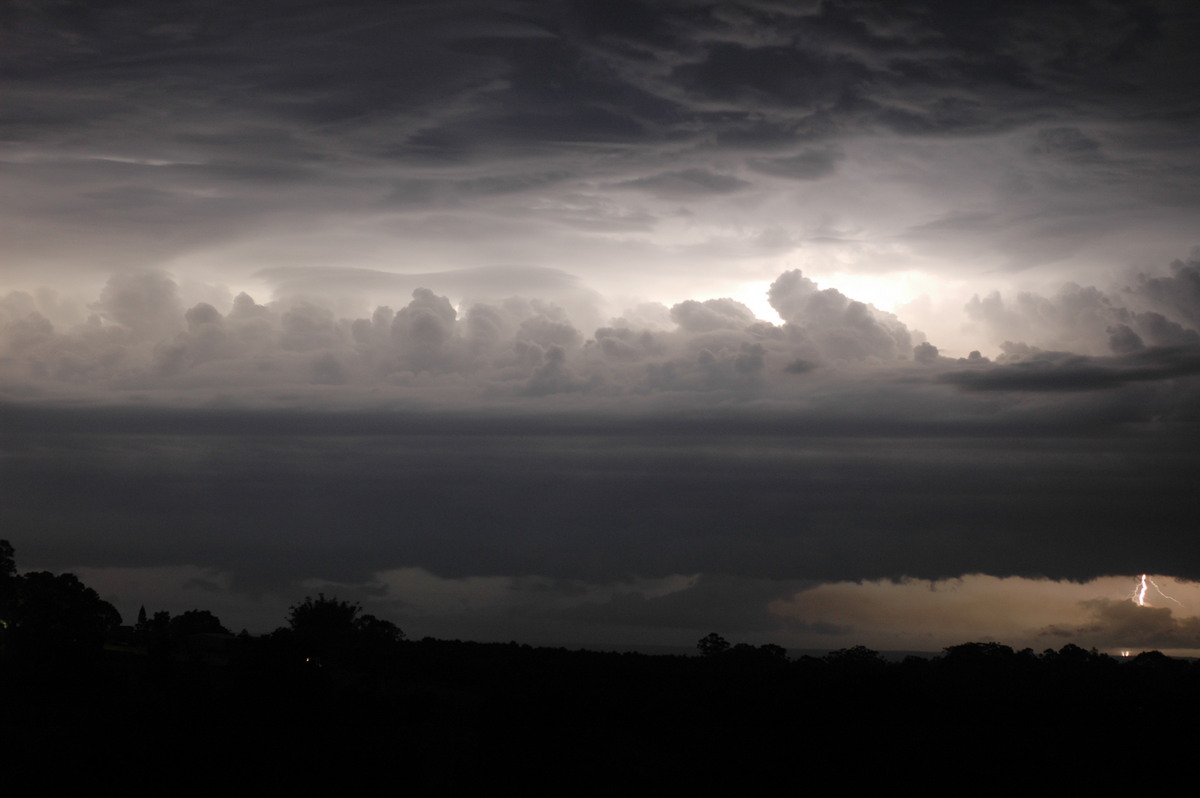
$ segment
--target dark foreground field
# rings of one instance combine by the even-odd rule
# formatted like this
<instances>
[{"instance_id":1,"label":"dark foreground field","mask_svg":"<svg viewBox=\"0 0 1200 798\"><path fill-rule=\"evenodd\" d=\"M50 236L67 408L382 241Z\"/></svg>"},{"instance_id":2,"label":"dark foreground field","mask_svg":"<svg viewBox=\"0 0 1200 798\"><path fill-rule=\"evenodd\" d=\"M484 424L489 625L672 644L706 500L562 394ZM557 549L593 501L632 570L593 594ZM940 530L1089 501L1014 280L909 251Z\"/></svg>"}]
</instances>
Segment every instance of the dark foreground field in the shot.
<instances>
[{"instance_id":1,"label":"dark foreground field","mask_svg":"<svg viewBox=\"0 0 1200 798\"><path fill-rule=\"evenodd\" d=\"M278 633L260 638L207 635L159 646L109 645L100 656L72 661L6 656L3 677L7 695L1 729L7 760L43 769L49 784L64 772L105 780L125 773L141 780L292 786L308 795L320 785L365 790L385 779L392 789L421 793L476 792L506 786L576 795L635 790L811 788L830 779L853 789L964 778L974 794L1031 779L1079 779L1164 756L1172 744L1167 730L1195 709L1200 692L1200 666L1151 653L1124 662L1071 646L1038 654L987 642L956 646L933 658L888 662L867 649L855 648L816 658L788 659L779 648L740 646L696 656L646 656L426 639L312 654L297 635Z\"/></svg>"},{"instance_id":2,"label":"dark foreground field","mask_svg":"<svg viewBox=\"0 0 1200 798\"><path fill-rule=\"evenodd\" d=\"M780 646L731 645L715 632L702 639L691 657L599 652L437 640L408 641L400 629L353 604L318 595L292 607L286 625L265 636L233 635L208 611L140 613L135 626L124 626L116 610L71 574L17 573L12 546L0 540L0 763L12 795L127 790L179 793L339 795L366 792L441 794L523 793L576 795L796 791L1006 794L1018 791L1079 793L1157 777L1190 762L1193 718L1200 703L1200 665L1150 652L1122 661L1071 645L1039 654L994 643L963 643L932 657L890 661L863 647L791 659Z\"/></svg>"}]
</instances>

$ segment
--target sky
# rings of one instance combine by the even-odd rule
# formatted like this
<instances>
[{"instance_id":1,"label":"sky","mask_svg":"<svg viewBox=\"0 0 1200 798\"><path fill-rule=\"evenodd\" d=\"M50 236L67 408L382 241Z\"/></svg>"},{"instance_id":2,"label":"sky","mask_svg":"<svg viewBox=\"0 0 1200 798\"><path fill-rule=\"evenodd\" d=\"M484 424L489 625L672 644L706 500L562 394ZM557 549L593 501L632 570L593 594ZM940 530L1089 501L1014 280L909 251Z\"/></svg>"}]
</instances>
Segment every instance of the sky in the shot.
<instances>
[{"instance_id":1,"label":"sky","mask_svg":"<svg viewBox=\"0 0 1200 798\"><path fill-rule=\"evenodd\" d=\"M1200 7L1184 0L1109 2L699 2L433 2L14 0L0 16L0 535L14 544L19 568L76 572L131 621L138 611L211 609L233 630L271 631L305 595L337 595L422 636L592 647L691 645L704 634L800 649L932 650L977 639L1042 649L1200 651L1200 53ZM1162 589L1130 600L1143 572Z\"/></svg>"}]
</instances>

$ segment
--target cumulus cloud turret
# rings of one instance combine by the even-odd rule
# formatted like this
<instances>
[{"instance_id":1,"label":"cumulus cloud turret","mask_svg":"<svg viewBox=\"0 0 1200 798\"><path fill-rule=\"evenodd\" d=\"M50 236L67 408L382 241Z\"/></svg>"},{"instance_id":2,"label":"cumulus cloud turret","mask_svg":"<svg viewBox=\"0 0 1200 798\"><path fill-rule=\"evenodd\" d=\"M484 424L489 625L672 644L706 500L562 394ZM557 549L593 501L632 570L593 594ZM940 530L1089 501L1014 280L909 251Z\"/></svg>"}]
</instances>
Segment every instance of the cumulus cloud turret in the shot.
<instances>
[{"instance_id":1,"label":"cumulus cloud turret","mask_svg":"<svg viewBox=\"0 0 1200 798\"><path fill-rule=\"evenodd\" d=\"M681 329L691 332L707 332L719 329L743 329L756 321L754 313L744 304L728 298L699 301L687 300L672 307L670 311L671 319L677 323Z\"/></svg>"},{"instance_id":2,"label":"cumulus cloud turret","mask_svg":"<svg viewBox=\"0 0 1200 798\"><path fill-rule=\"evenodd\" d=\"M950 358L895 316L790 269L771 283L766 298L784 321L779 325L758 319L746 304L730 298L679 301L670 307L643 305L601 327L586 327L553 300L517 296L459 306L428 288L417 288L399 311L383 305L356 319L337 315L333 298L299 295L261 304L242 292L225 308L199 301L184 309L176 283L167 273L142 271L114 275L104 287L88 323L71 327L52 324L34 293L14 292L0 300L0 370L9 386L87 386L90 391L138 386L140 390L183 388L216 392L247 389L247 402L266 385L338 387L348 393L381 387L438 402L451 395L460 403L572 394L571 402L669 393L720 403L730 391L739 399L803 399L805 379L825 371L848 384L862 383L871 372L920 367L920 379L970 390L1088 390L1167 381L1191 373L1192 354L1200 345L1200 300L1191 287L1200 264L1175 262L1166 276L1139 275L1120 291L1066 283L1056 294L977 295L965 307L965 319L997 338L1000 352L994 362L975 353L968 359Z\"/></svg>"},{"instance_id":3,"label":"cumulus cloud turret","mask_svg":"<svg viewBox=\"0 0 1200 798\"><path fill-rule=\"evenodd\" d=\"M1200 346L1200 261L1176 261L1171 265L1168 276L1139 275L1130 284L1106 290L1097 287L1066 283L1054 294L1047 296L1027 291L1006 297L997 291L983 296L975 295L965 307L968 318L998 342L1006 342L1003 348L1010 360L1019 356L1020 346L1090 355L1125 354L1148 347Z\"/></svg>"},{"instance_id":4,"label":"cumulus cloud turret","mask_svg":"<svg viewBox=\"0 0 1200 798\"><path fill-rule=\"evenodd\" d=\"M105 318L127 329L134 339L163 339L181 328L181 308L177 284L168 275L159 271L147 270L134 273L117 273L110 278L93 308Z\"/></svg>"},{"instance_id":5,"label":"cumulus cloud turret","mask_svg":"<svg viewBox=\"0 0 1200 798\"><path fill-rule=\"evenodd\" d=\"M782 327L757 319L748 306L734 299L683 300L669 308L644 305L601 327L582 327L566 308L544 298L515 296L456 308L448 298L422 286L398 311L382 305L360 318L339 317L332 298L299 293L261 305L243 291L224 309L203 301L183 309L177 284L166 272L114 274L93 306L97 314L87 326L58 330L39 311L32 295L13 292L3 302L5 317L2 342L8 355L3 365L11 378L81 380L97 387L130 383L167 389L183 377L192 391L204 382L213 390L266 383L335 386L389 385L396 388L441 390L453 374L458 397L596 394L607 396L681 391L699 394L733 390L745 395L765 395L793 381L796 363L823 364L900 361L911 358L911 334L899 320L831 289L820 289L797 271L785 274L771 287L771 300L788 321Z\"/></svg>"},{"instance_id":6,"label":"cumulus cloud turret","mask_svg":"<svg viewBox=\"0 0 1200 798\"><path fill-rule=\"evenodd\" d=\"M820 289L816 283L804 276L799 269L782 274L770 287L768 297L771 305L779 314L794 337L810 341L820 355L833 359L860 360L867 358L890 360L909 358L913 345L912 336L907 327L893 315L847 297L835 288Z\"/></svg>"}]
</instances>

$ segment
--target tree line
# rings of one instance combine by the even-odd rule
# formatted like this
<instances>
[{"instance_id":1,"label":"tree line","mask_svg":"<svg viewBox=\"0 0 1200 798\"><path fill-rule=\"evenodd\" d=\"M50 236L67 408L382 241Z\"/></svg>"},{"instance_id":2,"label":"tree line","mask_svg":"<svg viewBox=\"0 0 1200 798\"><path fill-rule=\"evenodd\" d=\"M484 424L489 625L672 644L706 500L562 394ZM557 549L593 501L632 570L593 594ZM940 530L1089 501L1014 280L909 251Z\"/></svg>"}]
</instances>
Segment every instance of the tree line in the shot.
<instances>
[{"instance_id":1,"label":"tree line","mask_svg":"<svg viewBox=\"0 0 1200 798\"><path fill-rule=\"evenodd\" d=\"M477 790L508 781L584 794L608 793L630 783L663 789L764 786L747 780L790 763L854 773L857 780L928 777L931 759L992 766L998 756L1012 775L1046 764L1039 756L1094 758L1119 740L1122 757L1163 740L1142 732L1174 721L1179 709L1200 700L1200 664L1150 652L1123 661L1070 644L1036 653L988 641L949 646L936 656L891 660L861 645L818 656L790 657L781 646L731 643L715 631L697 641L696 655L650 655L436 639L409 640L395 624L363 612L360 605L319 594L291 607L284 626L265 636L234 635L209 611L140 613L135 625L124 627L116 610L71 574L17 573L11 545L0 540L0 680L6 687L0 721L0 747L15 763L50 754L63 760L85 751L109 764L137 750L139 762L177 768L181 752L219 749L227 757L253 757L242 764L275 784L292 776L304 788L315 775L369 771L400 761L405 778L428 792Z\"/></svg>"}]
</instances>

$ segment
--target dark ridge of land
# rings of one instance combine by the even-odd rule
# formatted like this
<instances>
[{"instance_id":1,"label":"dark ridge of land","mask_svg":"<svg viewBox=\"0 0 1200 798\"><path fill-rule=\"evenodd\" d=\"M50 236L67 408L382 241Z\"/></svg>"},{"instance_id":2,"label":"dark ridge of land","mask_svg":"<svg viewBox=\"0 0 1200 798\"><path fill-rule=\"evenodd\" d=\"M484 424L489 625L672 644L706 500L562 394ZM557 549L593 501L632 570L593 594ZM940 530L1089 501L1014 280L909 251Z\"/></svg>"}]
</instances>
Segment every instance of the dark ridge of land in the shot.
<instances>
[{"instance_id":1,"label":"dark ridge of land","mask_svg":"<svg viewBox=\"0 0 1200 798\"><path fill-rule=\"evenodd\" d=\"M777 647L737 646L700 656L654 656L425 639L313 658L292 635L258 637L214 635L164 648L112 645L99 657L36 666L6 651L2 674L8 695L0 726L4 749L14 761L142 762L139 768L168 773L201 763L250 778L301 784L384 772L427 791L480 790L505 783L591 795L634 784L649 788L759 788L794 774L794 768L852 772L858 784L891 783L949 766L976 774L1002 765L1007 775L1029 775L1073 755L1094 757L1109 749L1126 757L1150 753L1151 737L1138 731L1175 723L1178 713L1200 701L1200 665L1150 653L1125 661L1070 646L1038 655L993 643L970 643L946 649L940 656L891 662L863 647L789 660Z\"/></svg>"},{"instance_id":2,"label":"dark ridge of land","mask_svg":"<svg viewBox=\"0 0 1200 798\"><path fill-rule=\"evenodd\" d=\"M71 785L167 789L191 794L200 790L341 793L388 788L424 794L478 794L501 787L574 795L727 790L751 792L811 785L852 791L934 783L976 793L1010 792L1036 780L1041 791L1108 785L1109 775L1140 772L1190 752L1181 724L1200 703L1200 664L1149 652L1122 661L1071 645L1039 654L994 643L964 643L930 657L890 659L862 646L793 659L778 645L733 645L714 632L698 641L694 655L655 655L426 639L409 642L399 628L351 603L319 595L292 607L285 626L266 636L231 635L209 611L140 613L135 626L122 626L118 612L71 574L17 573L11 545L0 539L0 746L7 782L63 792Z\"/></svg>"}]
</instances>

